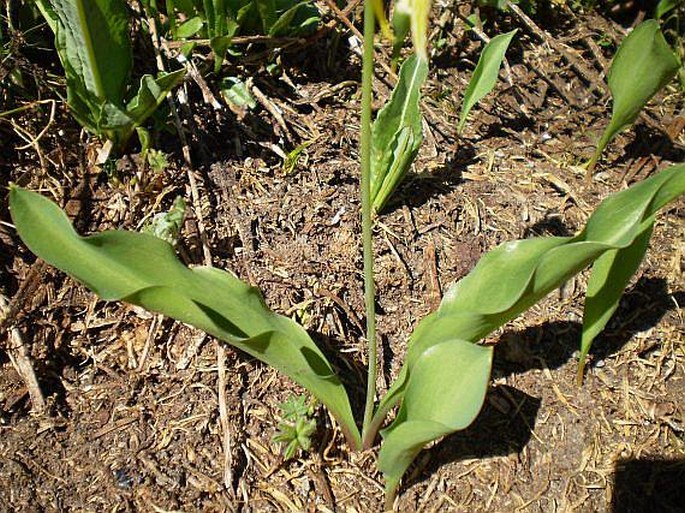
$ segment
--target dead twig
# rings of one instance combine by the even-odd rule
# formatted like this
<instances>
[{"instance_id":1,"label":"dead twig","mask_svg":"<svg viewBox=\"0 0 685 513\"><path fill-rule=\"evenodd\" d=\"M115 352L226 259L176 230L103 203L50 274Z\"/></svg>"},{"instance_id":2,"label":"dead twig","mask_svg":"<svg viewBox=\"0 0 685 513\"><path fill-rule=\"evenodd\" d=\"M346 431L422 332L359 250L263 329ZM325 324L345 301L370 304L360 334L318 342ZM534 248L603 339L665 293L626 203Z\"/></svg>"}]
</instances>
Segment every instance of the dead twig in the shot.
<instances>
[{"instance_id":1,"label":"dead twig","mask_svg":"<svg viewBox=\"0 0 685 513\"><path fill-rule=\"evenodd\" d=\"M540 27L530 18L516 5L510 2L506 2L509 8L523 23L527 29L545 43L548 47L561 55L571 66L591 87L593 91L596 91L602 98L606 93L606 85L596 72L586 67L578 57L574 54L574 50L559 42Z\"/></svg>"},{"instance_id":2,"label":"dead twig","mask_svg":"<svg viewBox=\"0 0 685 513\"><path fill-rule=\"evenodd\" d=\"M28 349L18 328L14 326L8 327L8 342L6 348L9 359L26 386L31 402L32 411L39 415L43 415L46 411L46 402L33 367L32 359ZM4 295L0 293L0 323L3 323L10 309L8 301Z\"/></svg>"},{"instance_id":3,"label":"dead twig","mask_svg":"<svg viewBox=\"0 0 685 513\"><path fill-rule=\"evenodd\" d=\"M220 421L223 437L224 468L223 477L224 486L232 495L236 494L233 485L234 480L233 475L232 440L229 424L226 395L226 371L225 366L226 356L226 352L222 342L217 341L216 345L218 376L218 401L219 405Z\"/></svg>"}]
</instances>

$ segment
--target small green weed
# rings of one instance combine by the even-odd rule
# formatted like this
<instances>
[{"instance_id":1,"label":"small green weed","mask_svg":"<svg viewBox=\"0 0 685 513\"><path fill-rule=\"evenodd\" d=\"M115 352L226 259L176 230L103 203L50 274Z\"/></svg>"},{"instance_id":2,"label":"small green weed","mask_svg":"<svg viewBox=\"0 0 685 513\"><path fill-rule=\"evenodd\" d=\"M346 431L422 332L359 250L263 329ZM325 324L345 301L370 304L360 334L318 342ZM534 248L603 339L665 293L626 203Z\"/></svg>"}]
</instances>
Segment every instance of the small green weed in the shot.
<instances>
[{"instance_id":1,"label":"small green weed","mask_svg":"<svg viewBox=\"0 0 685 513\"><path fill-rule=\"evenodd\" d=\"M293 458L299 450L309 451L311 444L311 436L316 432L316 420L312 418L316 407L316 402L308 399L302 395L292 395L284 402L279 404L281 411L281 419L278 425L278 431L272 439L274 443L284 444L282 452L285 459Z\"/></svg>"}]
</instances>

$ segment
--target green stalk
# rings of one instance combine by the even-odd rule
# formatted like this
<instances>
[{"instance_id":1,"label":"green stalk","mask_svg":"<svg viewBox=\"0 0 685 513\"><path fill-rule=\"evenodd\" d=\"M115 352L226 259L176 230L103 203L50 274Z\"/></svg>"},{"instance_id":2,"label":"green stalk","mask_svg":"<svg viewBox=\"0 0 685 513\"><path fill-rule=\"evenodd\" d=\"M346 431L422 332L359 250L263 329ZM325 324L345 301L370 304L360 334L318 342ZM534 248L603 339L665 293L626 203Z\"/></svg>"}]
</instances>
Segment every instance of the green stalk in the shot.
<instances>
[{"instance_id":1,"label":"green stalk","mask_svg":"<svg viewBox=\"0 0 685 513\"><path fill-rule=\"evenodd\" d=\"M371 154L371 118L372 84L374 50L373 45L375 26L375 18L371 0L365 0L364 11L364 31L362 75L361 147L361 188L362 210L362 229L366 318L368 353L369 362L368 367L367 389L362 434L366 433L373 417L376 391L377 357L377 351L375 317L375 291L373 261L372 230L372 214L370 194Z\"/></svg>"}]
</instances>

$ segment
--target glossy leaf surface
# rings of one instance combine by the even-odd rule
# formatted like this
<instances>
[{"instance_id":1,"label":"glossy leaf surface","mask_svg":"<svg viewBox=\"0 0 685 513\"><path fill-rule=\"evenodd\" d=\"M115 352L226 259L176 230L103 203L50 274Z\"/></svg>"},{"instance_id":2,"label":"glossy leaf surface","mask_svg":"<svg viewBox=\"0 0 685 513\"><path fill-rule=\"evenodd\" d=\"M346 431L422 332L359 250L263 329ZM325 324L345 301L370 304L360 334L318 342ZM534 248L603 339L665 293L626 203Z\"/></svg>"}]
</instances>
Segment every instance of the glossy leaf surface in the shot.
<instances>
[{"instance_id":1,"label":"glossy leaf surface","mask_svg":"<svg viewBox=\"0 0 685 513\"><path fill-rule=\"evenodd\" d=\"M427 352L441 344L454 344L454 340L474 344L493 331L514 318L592 263L598 261L590 286L591 296L586 304L586 319L583 352L587 352L592 339L604 326L615 309L617 298L636 269L644 253L656 212L672 200L685 193L685 165L676 165L605 200L590 217L584 230L574 237L537 238L508 242L483 256L472 271L448 290L438 310L421 321L411 337L405 364L398 378L380 404L373 423L378 426L392 406L402 402L396 419L385 432L388 440L393 432L402 434L393 438L389 449L382 448L383 470L390 484L398 481L396 468L405 468L416 454L420 445L430 441L429 434L445 435L452 431L436 427L434 416L444 414L438 406L424 412L425 418L419 424L420 416L415 411L411 416L404 405L409 393L413 397L428 393L435 404L446 404L444 415L449 415L449 407L477 412L475 396L482 386L476 376L465 383L460 395L450 388L423 384L413 376ZM484 356L463 354L458 364L454 363L455 376L465 374L464 368L485 371ZM435 376L448 376L447 372L435 368ZM444 353L440 359L446 362L451 358ZM440 346L448 353L451 345ZM490 349L473 346L482 352ZM418 392L411 389L417 387L426 389Z\"/></svg>"},{"instance_id":2,"label":"glossy leaf surface","mask_svg":"<svg viewBox=\"0 0 685 513\"><path fill-rule=\"evenodd\" d=\"M489 382L493 351L491 347L480 346L467 341L455 339L431 345L418 357L411 369L402 404L395 421L383 434L384 441L379 456L378 465L386 480L387 500L391 502L402 475L426 443L464 428L471 424L481 409Z\"/></svg>"}]
</instances>

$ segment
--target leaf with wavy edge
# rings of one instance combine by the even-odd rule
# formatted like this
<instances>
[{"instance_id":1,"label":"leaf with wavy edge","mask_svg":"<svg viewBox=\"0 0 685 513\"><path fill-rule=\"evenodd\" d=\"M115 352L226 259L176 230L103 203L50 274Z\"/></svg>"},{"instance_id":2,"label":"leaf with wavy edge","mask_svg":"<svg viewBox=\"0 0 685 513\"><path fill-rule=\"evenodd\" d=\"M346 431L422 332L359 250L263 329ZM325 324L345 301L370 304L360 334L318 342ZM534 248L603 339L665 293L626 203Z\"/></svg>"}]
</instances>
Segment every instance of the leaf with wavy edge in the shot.
<instances>
[{"instance_id":1,"label":"leaf with wavy edge","mask_svg":"<svg viewBox=\"0 0 685 513\"><path fill-rule=\"evenodd\" d=\"M77 234L62 211L54 203L38 194L12 186L10 192L10 204L12 219L21 238L36 255L83 283L104 300L122 300L168 316L197 327L276 368L307 389L327 406L339 423L350 445L354 448L361 444L346 392L327 360L303 328L290 319L268 310L258 289L249 286L227 272L207 267L188 268L179 262L169 244L151 235L136 232L110 231L86 237Z\"/></svg>"},{"instance_id":2,"label":"leaf with wavy edge","mask_svg":"<svg viewBox=\"0 0 685 513\"><path fill-rule=\"evenodd\" d=\"M481 409L489 382L493 351L491 347L480 346L467 341L455 339L431 345L420 355L413 366L402 404L395 422L382 433L384 440L379 456L378 465L386 480L386 509L391 508L394 495L402 475L426 443L470 425Z\"/></svg>"},{"instance_id":3,"label":"leaf with wavy edge","mask_svg":"<svg viewBox=\"0 0 685 513\"><path fill-rule=\"evenodd\" d=\"M650 232L656 212L670 201L685 193L685 165L676 165L605 200L590 217L584 230L574 237L536 238L505 243L481 258L471 273L451 287L443 299L438 310L421 321L412 335L406 361L398 378L381 402L369 432L373 433L392 406L402 401L397 417L384 432L386 438L381 453L382 468L389 483L398 484L397 468L404 470L421 446L432 439L428 435L438 433L437 438L457 429L440 429L420 423L433 420L411 412L406 400L411 394L419 394L412 388L425 386L412 377L421 366L425 354L433 348L455 339L475 343L527 309L594 261L610 268L603 276L634 271L637 267L635 260L641 259L639 248L646 246L645 239ZM593 318L593 330L602 329L608 319L607 311L614 307L613 296L617 291L610 287L604 290L611 296L605 300L593 300L586 303L586 318ZM432 385L431 394L436 405L444 401L448 413L450 408L463 408L464 404L454 392L443 393L443 387ZM620 258L602 263L601 256L624 250L637 252L637 256L626 264ZM474 411L474 402L466 401L467 411ZM417 427L417 434L411 435L410 422ZM474 389L463 393L473 393L480 386L466 383ZM615 286L623 289L625 279ZM607 281L598 276L598 283ZM463 362L462 367L473 362ZM365 447L371 440L364 440ZM393 438L393 433L402 433Z\"/></svg>"}]
</instances>

